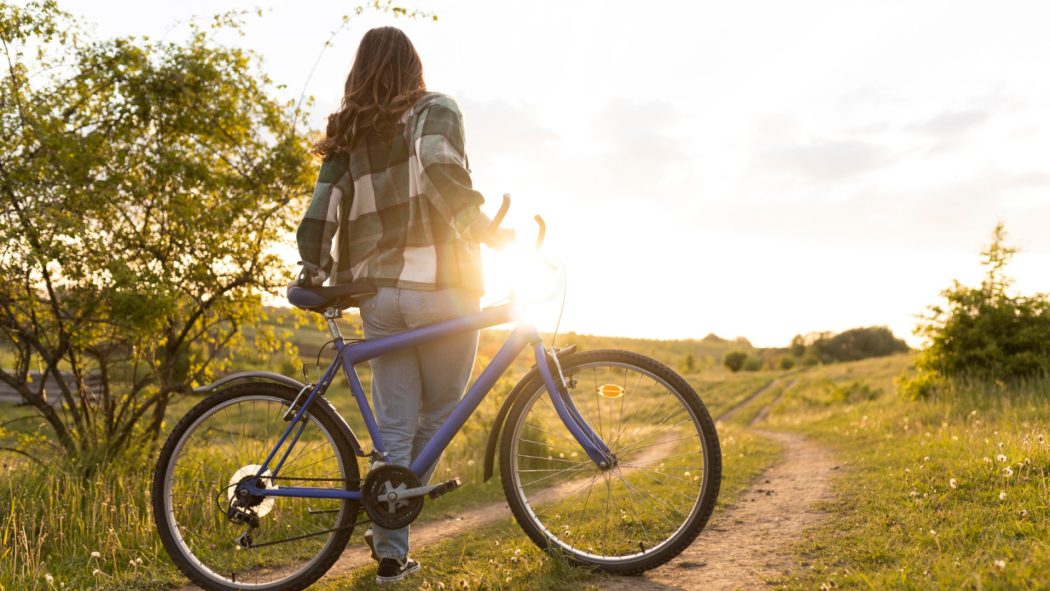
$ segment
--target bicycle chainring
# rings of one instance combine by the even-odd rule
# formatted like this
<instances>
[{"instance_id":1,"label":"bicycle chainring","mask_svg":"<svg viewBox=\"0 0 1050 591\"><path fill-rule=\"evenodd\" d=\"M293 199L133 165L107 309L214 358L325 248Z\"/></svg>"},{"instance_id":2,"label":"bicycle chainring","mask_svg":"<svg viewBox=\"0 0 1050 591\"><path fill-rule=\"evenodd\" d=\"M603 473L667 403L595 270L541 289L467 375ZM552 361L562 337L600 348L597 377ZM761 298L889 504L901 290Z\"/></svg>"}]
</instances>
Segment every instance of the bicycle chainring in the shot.
<instances>
[{"instance_id":1,"label":"bicycle chainring","mask_svg":"<svg viewBox=\"0 0 1050 591\"><path fill-rule=\"evenodd\" d=\"M419 478L406 467L394 465L384 465L376 468L369 472L361 489L363 506L373 524L388 529L398 529L408 525L417 518L422 509L424 500L422 496L410 498L397 498L397 492L421 486Z\"/></svg>"}]
</instances>

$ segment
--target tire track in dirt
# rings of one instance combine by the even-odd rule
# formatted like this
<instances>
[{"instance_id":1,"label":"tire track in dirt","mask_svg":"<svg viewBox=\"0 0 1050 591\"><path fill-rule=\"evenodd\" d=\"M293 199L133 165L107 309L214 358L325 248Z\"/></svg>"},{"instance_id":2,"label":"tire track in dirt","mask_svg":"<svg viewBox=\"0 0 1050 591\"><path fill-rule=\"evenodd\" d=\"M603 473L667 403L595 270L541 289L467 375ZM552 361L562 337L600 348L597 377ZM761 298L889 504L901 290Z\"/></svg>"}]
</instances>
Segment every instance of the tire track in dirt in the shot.
<instances>
[{"instance_id":1,"label":"tire track in dirt","mask_svg":"<svg viewBox=\"0 0 1050 591\"><path fill-rule=\"evenodd\" d=\"M791 547L806 529L820 523L827 515L816 506L832 498L830 479L838 466L829 451L800 434L754 430L756 434L777 442L783 447L780 456L729 509L717 512L694 543L669 563L637 577L605 577L600 587L603 591L637 591L684 590L724 591L761 588L767 585L767 580L783 574L795 564ZM727 419L780 381L775 379L721 416L719 422ZM765 406L749 424L753 426L763 421L784 393L795 385L798 380L792 380L771 403Z\"/></svg>"}]
</instances>

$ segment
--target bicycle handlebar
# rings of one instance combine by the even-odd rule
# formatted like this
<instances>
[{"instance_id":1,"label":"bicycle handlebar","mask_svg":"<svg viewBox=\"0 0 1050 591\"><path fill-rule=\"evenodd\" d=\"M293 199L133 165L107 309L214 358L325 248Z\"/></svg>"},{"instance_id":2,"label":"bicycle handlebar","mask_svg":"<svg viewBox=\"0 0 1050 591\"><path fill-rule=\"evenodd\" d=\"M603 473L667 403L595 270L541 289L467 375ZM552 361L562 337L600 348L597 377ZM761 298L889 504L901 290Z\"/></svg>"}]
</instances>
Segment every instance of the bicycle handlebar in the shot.
<instances>
[{"instance_id":1,"label":"bicycle handlebar","mask_svg":"<svg viewBox=\"0 0 1050 591\"><path fill-rule=\"evenodd\" d=\"M493 217L492 222L490 227L493 234L497 231L509 209L510 205L510 193L505 193L502 198L502 202L497 214ZM535 215L534 219L537 223L539 227L536 242L536 248L539 249L544 242L546 230L546 223L540 215Z\"/></svg>"}]
</instances>

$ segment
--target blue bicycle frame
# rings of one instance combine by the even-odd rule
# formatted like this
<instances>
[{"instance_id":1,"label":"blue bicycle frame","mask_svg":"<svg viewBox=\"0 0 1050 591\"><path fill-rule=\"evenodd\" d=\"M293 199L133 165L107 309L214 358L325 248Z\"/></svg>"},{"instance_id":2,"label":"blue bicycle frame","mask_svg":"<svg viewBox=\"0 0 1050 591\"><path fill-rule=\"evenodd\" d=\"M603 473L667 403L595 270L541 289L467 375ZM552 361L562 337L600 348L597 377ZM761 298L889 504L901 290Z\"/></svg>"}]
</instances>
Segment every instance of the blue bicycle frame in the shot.
<instances>
[{"instance_id":1,"label":"blue bicycle frame","mask_svg":"<svg viewBox=\"0 0 1050 591\"><path fill-rule=\"evenodd\" d=\"M381 338L346 343L339 332L334 320L340 313L333 309L325 314L334 339L335 357L316 385L312 387L277 443L263 463L257 475L261 477L273 466L270 479L276 478L307 424L304 416L314 399L325 392L341 367L358 405L376 452L383 458L385 449L376 421L355 368L359 364L393 351L421 345L455 334L503 324L514 320L514 307L508 304L484 309L479 312ZM607 446L581 416L564 386L560 370L554 375L542 340L534 326L519 324L454 409L450 416L410 465L411 471L420 477L428 471L503 373L526 346L532 345L539 373L557 413L573 437L596 465L604 468L612 465L614 460ZM263 488L257 485L258 479L254 479L245 486L251 495L343 499L361 499L361 491L330 488L294 487ZM283 447L284 451L276 465L272 464Z\"/></svg>"}]
</instances>

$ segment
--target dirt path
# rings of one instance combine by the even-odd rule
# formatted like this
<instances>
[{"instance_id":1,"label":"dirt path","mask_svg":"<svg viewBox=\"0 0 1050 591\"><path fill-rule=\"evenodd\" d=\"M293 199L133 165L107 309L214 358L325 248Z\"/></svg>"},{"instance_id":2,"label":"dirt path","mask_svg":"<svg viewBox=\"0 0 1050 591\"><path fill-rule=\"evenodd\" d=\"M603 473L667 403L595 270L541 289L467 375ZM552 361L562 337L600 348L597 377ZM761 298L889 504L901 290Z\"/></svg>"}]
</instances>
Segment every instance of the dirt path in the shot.
<instances>
[{"instance_id":1,"label":"dirt path","mask_svg":"<svg viewBox=\"0 0 1050 591\"><path fill-rule=\"evenodd\" d=\"M755 431L761 435L779 442L783 447L782 455L739 500L732 508L717 513L696 542L673 561L640 577L608 577L601 586L606 591L664 590L671 589L694 590L721 590L754 589L764 587L767 579L783 573L792 566L793 556L789 550L804 529L818 523L824 515L814 507L817 502L830 499L829 477L837 467L827 450L798 434Z\"/></svg>"}]
</instances>

